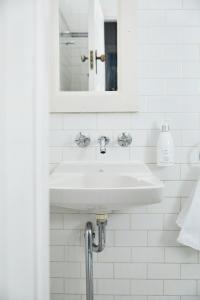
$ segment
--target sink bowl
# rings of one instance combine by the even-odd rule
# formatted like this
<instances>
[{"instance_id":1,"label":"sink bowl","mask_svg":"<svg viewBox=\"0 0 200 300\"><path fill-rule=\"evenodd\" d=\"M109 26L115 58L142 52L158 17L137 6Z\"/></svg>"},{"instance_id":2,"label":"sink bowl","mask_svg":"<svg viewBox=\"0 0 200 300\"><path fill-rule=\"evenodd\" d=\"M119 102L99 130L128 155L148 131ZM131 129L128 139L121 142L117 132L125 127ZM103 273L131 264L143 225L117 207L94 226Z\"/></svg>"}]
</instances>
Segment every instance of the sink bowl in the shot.
<instances>
[{"instance_id":1,"label":"sink bowl","mask_svg":"<svg viewBox=\"0 0 200 300\"><path fill-rule=\"evenodd\" d=\"M163 183L156 177L152 173L148 167L144 163L135 161L135 162L67 162L63 162L50 174L50 201L51 205L71 209L90 212L101 213L108 213L108 212L128 209L136 205L141 205L159 202L162 200L162 195Z\"/></svg>"}]
</instances>

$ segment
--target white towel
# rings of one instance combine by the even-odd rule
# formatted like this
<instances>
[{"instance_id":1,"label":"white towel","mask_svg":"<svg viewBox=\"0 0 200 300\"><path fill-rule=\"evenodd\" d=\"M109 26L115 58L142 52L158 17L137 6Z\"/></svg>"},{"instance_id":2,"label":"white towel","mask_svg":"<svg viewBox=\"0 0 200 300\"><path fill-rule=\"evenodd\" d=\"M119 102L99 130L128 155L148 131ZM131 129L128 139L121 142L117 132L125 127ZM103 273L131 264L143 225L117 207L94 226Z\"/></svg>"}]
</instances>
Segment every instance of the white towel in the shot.
<instances>
[{"instance_id":1,"label":"white towel","mask_svg":"<svg viewBox=\"0 0 200 300\"><path fill-rule=\"evenodd\" d=\"M190 247L200 251L200 180L199 180L190 198L186 203L178 217L177 222L178 226L180 226L181 230L178 238L178 242L182 244Z\"/></svg>"}]
</instances>

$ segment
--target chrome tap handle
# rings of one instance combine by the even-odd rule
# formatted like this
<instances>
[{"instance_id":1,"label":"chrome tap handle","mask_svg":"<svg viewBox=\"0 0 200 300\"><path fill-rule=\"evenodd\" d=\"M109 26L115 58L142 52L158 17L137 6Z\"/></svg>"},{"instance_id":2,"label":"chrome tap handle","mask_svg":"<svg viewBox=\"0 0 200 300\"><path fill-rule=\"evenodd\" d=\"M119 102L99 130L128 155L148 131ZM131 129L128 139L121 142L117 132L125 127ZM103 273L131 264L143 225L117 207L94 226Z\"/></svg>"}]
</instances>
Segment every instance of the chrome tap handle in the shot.
<instances>
[{"instance_id":1,"label":"chrome tap handle","mask_svg":"<svg viewBox=\"0 0 200 300\"><path fill-rule=\"evenodd\" d=\"M132 138L130 134L123 132L122 134L118 136L118 144L122 147L126 147L130 146L132 142Z\"/></svg>"},{"instance_id":2,"label":"chrome tap handle","mask_svg":"<svg viewBox=\"0 0 200 300\"><path fill-rule=\"evenodd\" d=\"M80 132L75 139L75 143L76 143L78 147L83 148L87 147L88 146L89 146L91 140L89 136L85 135Z\"/></svg>"}]
</instances>

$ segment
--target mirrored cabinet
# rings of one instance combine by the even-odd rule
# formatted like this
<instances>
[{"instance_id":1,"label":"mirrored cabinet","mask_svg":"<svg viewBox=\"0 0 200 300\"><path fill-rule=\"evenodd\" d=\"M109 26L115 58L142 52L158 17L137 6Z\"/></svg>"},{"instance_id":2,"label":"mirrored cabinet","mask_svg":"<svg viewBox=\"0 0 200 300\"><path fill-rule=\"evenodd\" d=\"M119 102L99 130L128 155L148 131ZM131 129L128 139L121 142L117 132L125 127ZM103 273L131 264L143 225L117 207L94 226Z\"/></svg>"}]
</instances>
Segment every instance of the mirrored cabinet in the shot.
<instances>
[{"instance_id":1,"label":"mirrored cabinet","mask_svg":"<svg viewBox=\"0 0 200 300\"><path fill-rule=\"evenodd\" d=\"M52 26L51 47L52 51L51 86L51 112L100 112L137 111L137 102L135 90L135 33L135 1L127 0L53 0L54 8L52 12Z\"/></svg>"}]
</instances>

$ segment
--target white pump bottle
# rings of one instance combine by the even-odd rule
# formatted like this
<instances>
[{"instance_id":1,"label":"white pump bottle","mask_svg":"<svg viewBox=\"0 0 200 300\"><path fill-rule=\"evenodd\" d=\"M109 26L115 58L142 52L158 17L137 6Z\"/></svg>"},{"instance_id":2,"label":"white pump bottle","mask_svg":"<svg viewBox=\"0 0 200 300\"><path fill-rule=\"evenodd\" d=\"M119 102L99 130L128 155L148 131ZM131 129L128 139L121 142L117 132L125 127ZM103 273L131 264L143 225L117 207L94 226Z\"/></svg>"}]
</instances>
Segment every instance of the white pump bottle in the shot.
<instances>
[{"instance_id":1,"label":"white pump bottle","mask_svg":"<svg viewBox=\"0 0 200 300\"><path fill-rule=\"evenodd\" d=\"M175 149L173 139L170 131L169 124L166 122L165 121L162 125L160 135L158 139L157 148L157 165L160 166L165 166L165 167L174 165L175 153Z\"/></svg>"}]
</instances>

